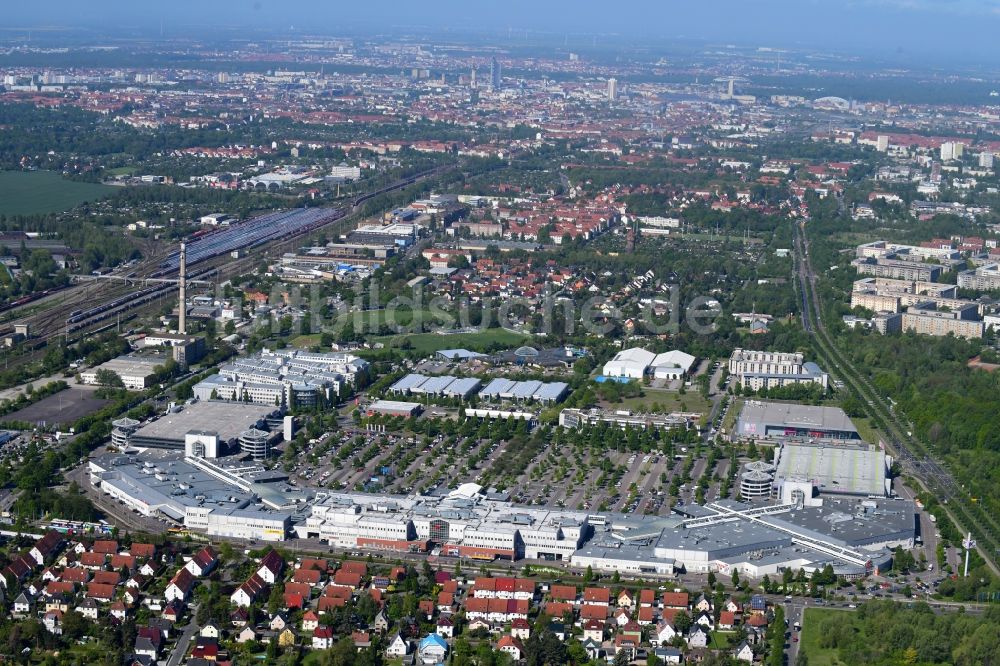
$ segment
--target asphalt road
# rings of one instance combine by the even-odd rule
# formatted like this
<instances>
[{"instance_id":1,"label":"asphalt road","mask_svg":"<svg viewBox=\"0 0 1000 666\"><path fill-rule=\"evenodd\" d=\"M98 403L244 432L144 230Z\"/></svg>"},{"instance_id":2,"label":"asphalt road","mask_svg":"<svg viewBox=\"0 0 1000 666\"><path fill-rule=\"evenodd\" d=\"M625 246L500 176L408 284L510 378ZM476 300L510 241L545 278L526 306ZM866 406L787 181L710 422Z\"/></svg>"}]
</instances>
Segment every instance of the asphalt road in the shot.
<instances>
[{"instance_id":1,"label":"asphalt road","mask_svg":"<svg viewBox=\"0 0 1000 666\"><path fill-rule=\"evenodd\" d=\"M192 639L200 629L193 617L188 625L184 627L183 631L166 661L166 666L179 666L187 654Z\"/></svg>"}]
</instances>

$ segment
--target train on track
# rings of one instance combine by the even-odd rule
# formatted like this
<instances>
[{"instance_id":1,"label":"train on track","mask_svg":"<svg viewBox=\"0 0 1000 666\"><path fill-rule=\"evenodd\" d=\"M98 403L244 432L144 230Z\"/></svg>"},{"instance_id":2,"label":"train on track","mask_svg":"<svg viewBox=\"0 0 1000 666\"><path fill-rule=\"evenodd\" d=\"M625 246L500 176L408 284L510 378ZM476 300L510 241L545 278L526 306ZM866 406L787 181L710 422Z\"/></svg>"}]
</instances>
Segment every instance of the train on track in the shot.
<instances>
[{"instance_id":1,"label":"train on track","mask_svg":"<svg viewBox=\"0 0 1000 666\"><path fill-rule=\"evenodd\" d=\"M178 289L178 284L167 282L148 287L119 297L107 303L84 310L78 310L67 318L65 331L68 334L109 318L119 313L150 302ZM187 275L189 279L196 280L206 276L211 273L212 269L205 269Z\"/></svg>"},{"instance_id":2,"label":"train on track","mask_svg":"<svg viewBox=\"0 0 1000 666\"><path fill-rule=\"evenodd\" d=\"M0 306L0 313L5 312L41 299L45 297L56 293L67 288L67 286L61 286L48 289L25 296Z\"/></svg>"}]
</instances>

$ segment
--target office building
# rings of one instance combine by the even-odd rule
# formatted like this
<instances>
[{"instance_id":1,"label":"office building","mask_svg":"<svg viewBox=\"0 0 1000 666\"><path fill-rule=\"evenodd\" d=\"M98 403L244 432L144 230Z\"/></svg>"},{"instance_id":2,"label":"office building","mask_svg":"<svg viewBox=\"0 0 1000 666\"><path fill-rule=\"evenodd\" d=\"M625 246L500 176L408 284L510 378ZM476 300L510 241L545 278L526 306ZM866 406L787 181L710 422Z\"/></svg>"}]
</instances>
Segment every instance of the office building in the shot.
<instances>
[{"instance_id":1,"label":"office building","mask_svg":"<svg viewBox=\"0 0 1000 666\"><path fill-rule=\"evenodd\" d=\"M616 102L618 89L617 83L617 79L613 78L609 78L607 81L607 89L606 94L609 102Z\"/></svg>"},{"instance_id":2,"label":"office building","mask_svg":"<svg viewBox=\"0 0 1000 666\"><path fill-rule=\"evenodd\" d=\"M491 58L489 76L490 74L490 85L491 91L499 91L502 87L502 74L501 65L495 56Z\"/></svg>"},{"instance_id":3,"label":"office building","mask_svg":"<svg viewBox=\"0 0 1000 666\"><path fill-rule=\"evenodd\" d=\"M368 363L355 355L344 353L312 353L294 349L278 350L265 350L258 354L235 359L221 367L219 373L208 377L193 387L194 396L202 400L223 400L249 402L254 404L303 408L327 404L343 393L346 385L354 385L367 373Z\"/></svg>"},{"instance_id":4,"label":"office building","mask_svg":"<svg viewBox=\"0 0 1000 666\"><path fill-rule=\"evenodd\" d=\"M735 383L754 390L775 388L795 384L816 384L825 389L828 385L828 374L824 372L813 362L805 362L802 353L767 352L735 349L729 361L729 372Z\"/></svg>"},{"instance_id":5,"label":"office building","mask_svg":"<svg viewBox=\"0 0 1000 666\"><path fill-rule=\"evenodd\" d=\"M602 410L595 408L586 410L567 408L560 412L559 425L565 428L576 428L604 423L615 425L623 429L629 428L669 430L677 428L684 429L695 427L702 416L702 413L685 413L653 414L637 413L627 410Z\"/></svg>"}]
</instances>

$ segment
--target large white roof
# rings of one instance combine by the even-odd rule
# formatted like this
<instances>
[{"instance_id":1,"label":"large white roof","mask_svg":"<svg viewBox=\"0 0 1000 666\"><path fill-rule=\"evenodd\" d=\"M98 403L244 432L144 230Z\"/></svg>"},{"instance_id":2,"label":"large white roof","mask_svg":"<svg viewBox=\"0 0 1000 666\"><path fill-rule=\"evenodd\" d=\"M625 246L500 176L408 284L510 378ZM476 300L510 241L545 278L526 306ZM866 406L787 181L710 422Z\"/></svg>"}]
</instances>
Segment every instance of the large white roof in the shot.
<instances>
[{"instance_id":1,"label":"large white roof","mask_svg":"<svg viewBox=\"0 0 1000 666\"><path fill-rule=\"evenodd\" d=\"M695 361L695 357L679 350L672 350L670 351L656 355L650 364L654 367L678 367L688 372Z\"/></svg>"}]
</instances>

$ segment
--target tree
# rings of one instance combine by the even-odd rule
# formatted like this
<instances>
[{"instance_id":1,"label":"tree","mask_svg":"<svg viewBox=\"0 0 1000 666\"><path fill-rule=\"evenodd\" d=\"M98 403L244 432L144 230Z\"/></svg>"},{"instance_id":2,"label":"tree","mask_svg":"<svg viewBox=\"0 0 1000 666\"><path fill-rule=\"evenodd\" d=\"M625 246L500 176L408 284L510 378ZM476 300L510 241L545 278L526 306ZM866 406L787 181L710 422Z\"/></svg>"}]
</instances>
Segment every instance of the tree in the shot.
<instances>
[{"instance_id":1,"label":"tree","mask_svg":"<svg viewBox=\"0 0 1000 666\"><path fill-rule=\"evenodd\" d=\"M109 369L101 368L95 372L95 379L98 385L116 388L124 388L124 383L121 377L115 372Z\"/></svg>"},{"instance_id":2,"label":"tree","mask_svg":"<svg viewBox=\"0 0 1000 666\"><path fill-rule=\"evenodd\" d=\"M731 579L733 587L738 587L740 580L738 570L734 569L732 573Z\"/></svg>"},{"instance_id":3,"label":"tree","mask_svg":"<svg viewBox=\"0 0 1000 666\"><path fill-rule=\"evenodd\" d=\"M674 616L674 628L681 634L686 634L692 624L692 618L687 612L682 610Z\"/></svg>"}]
</instances>

